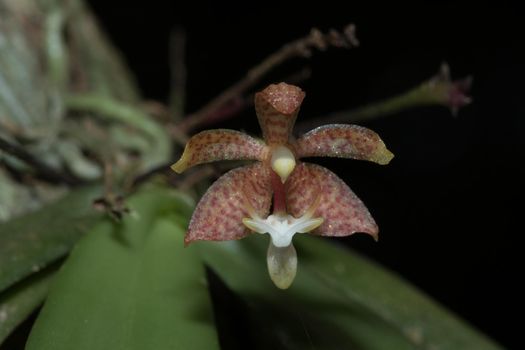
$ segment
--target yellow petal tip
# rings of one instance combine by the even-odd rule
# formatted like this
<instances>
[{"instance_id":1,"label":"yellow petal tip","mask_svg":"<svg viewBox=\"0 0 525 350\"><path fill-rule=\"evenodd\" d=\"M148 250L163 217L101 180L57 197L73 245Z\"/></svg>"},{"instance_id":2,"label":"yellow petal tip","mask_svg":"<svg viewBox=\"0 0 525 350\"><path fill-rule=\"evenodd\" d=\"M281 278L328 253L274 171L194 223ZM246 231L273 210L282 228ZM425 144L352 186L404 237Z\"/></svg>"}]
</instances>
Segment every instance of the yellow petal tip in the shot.
<instances>
[{"instance_id":1,"label":"yellow petal tip","mask_svg":"<svg viewBox=\"0 0 525 350\"><path fill-rule=\"evenodd\" d=\"M392 159L394 158L394 154L385 147L382 147L382 148L378 150L372 159L372 161L373 161L381 165L385 165L389 164Z\"/></svg>"},{"instance_id":2,"label":"yellow petal tip","mask_svg":"<svg viewBox=\"0 0 525 350\"><path fill-rule=\"evenodd\" d=\"M179 174L183 173L186 169L186 162L184 162L182 158L181 159L171 166L171 169L177 173Z\"/></svg>"}]
</instances>

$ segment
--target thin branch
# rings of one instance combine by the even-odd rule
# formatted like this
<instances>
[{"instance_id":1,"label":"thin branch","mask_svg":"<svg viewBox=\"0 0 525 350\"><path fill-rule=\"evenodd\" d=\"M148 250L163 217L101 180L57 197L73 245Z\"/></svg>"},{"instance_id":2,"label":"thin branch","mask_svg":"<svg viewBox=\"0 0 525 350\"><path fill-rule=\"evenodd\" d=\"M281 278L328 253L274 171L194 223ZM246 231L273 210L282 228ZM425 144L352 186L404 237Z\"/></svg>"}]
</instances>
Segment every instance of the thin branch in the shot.
<instances>
[{"instance_id":1,"label":"thin branch","mask_svg":"<svg viewBox=\"0 0 525 350\"><path fill-rule=\"evenodd\" d=\"M313 49L323 51L331 47L335 47L350 48L358 46L358 42L355 36L355 25L349 24L342 33L331 29L328 33L323 33L315 28L306 36L298 39L287 44L277 51L269 56L258 65L252 68L245 77L221 93L196 112L190 115L177 126L182 132L187 132L201 125L207 121L214 112L222 108L228 103L240 97L249 89L259 82L263 76L275 67L281 64L285 61L295 57L310 57Z\"/></svg>"},{"instance_id":2,"label":"thin branch","mask_svg":"<svg viewBox=\"0 0 525 350\"><path fill-rule=\"evenodd\" d=\"M335 112L323 117L315 118L298 122L294 130L300 134L324 124L341 123L348 123L368 121L396 113L400 111L419 106L422 104L417 97L414 90L411 90L406 93L361 107L355 109Z\"/></svg>"},{"instance_id":3,"label":"thin branch","mask_svg":"<svg viewBox=\"0 0 525 350\"><path fill-rule=\"evenodd\" d=\"M0 137L0 150L1 150L21 160L34 169L39 177L54 183L63 183L72 186L81 184L82 181L68 174L59 172L45 164L21 147L6 140Z\"/></svg>"},{"instance_id":4,"label":"thin branch","mask_svg":"<svg viewBox=\"0 0 525 350\"><path fill-rule=\"evenodd\" d=\"M295 130L299 133L303 133L313 128L324 124L335 123L346 123L360 121L359 122L372 120L412 108L423 106L434 106L438 105L449 107L454 115L456 114L458 109L470 103L471 99L467 96L472 80L471 76L451 82L448 64L443 63L439 72L436 75L417 86L399 95L352 110L336 112L324 117L307 120L297 124Z\"/></svg>"}]
</instances>

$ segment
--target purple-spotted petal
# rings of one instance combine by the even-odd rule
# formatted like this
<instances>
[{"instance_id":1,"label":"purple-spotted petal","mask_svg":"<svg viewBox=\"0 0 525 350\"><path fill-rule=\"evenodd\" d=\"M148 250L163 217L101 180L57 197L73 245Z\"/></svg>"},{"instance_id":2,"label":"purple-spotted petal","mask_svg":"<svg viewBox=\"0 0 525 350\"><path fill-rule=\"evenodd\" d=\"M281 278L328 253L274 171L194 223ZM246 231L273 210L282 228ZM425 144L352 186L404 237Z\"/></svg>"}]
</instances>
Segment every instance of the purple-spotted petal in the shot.
<instances>
[{"instance_id":1,"label":"purple-spotted petal","mask_svg":"<svg viewBox=\"0 0 525 350\"><path fill-rule=\"evenodd\" d=\"M240 239L247 235L249 231L242 222L243 218L248 217L254 214L265 217L268 213L271 203L272 191L270 177L270 169L262 163L257 163L232 170L221 177L209 188L198 204L192 216L188 230L185 237L185 243L188 244L196 240L209 240L216 241Z\"/></svg>"},{"instance_id":2,"label":"purple-spotted petal","mask_svg":"<svg viewBox=\"0 0 525 350\"><path fill-rule=\"evenodd\" d=\"M393 157L393 155L386 147L384 143L376 133L369 129L355 125L333 124L319 127L307 133L298 139L295 146L298 157L325 156L330 157L349 158L372 161L381 164L388 164Z\"/></svg>"},{"instance_id":3,"label":"purple-spotted petal","mask_svg":"<svg viewBox=\"0 0 525 350\"><path fill-rule=\"evenodd\" d=\"M358 232L368 233L377 239L378 228L374 220L363 203L342 180L326 168L316 165L304 163L299 163L286 183L287 207L290 214L297 218L301 216L314 205L318 205L311 217L320 217L324 219L323 224L312 233L326 236L346 236Z\"/></svg>"},{"instance_id":4,"label":"purple-spotted petal","mask_svg":"<svg viewBox=\"0 0 525 350\"><path fill-rule=\"evenodd\" d=\"M186 169L198 164L222 160L264 160L268 149L264 143L244 133L234 130L218 129L216 130L210 130L201 132L195 135L189 140L181 157L171 168L178 173L182 173Z\"/></svg>"},{"instance_id":5,"label":"purple-spotted petal","mask_svg":"<svg viewBox=\"0 0 525 350\"><path fill-rule=\"evenodd\" d=\"M286 144L291 134L301 104L304 98L305 94L299 87L282 83L270 85L260 92L256 93L255 98L255 107L260 126L263 132L263 137L268 145L281 144Z\"/></svg>"}]
</instances>

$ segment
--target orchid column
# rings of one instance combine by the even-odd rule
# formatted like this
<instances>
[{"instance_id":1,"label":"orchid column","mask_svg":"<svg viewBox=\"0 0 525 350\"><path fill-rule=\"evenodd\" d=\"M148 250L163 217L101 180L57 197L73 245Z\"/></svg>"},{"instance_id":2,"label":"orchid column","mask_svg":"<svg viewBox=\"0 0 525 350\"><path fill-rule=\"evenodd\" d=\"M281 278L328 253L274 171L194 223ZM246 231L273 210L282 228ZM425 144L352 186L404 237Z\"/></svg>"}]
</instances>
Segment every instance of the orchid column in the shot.
<instances>
[{"instance_id":1,"label":"orchid column","mask_svg":"<svg viewBox=\"0 0 525 350\"><path fill-rule=\"evenodd\" d=\"M301 162L302 157L321 156L360 159L386 165L393 157L378 135L369 129L353 125L332 124L317 128L297 139L293 139L292 132L299 109L305 95L301 88L283 83L269 86L255 95L255 106L264 141L256 139L238 131L222 129L201 132L190 139L180 160L171 167L179 173L194 165L220 160L257 160L253 164L232 170L217 180L208 190L199 203L192 217L185 239L186 245L196 240L229 240L243 238L252 231L259 233L269 233L271 237L267 257L267 261L270 277L277 287L284 289L289 287L295 278L297 267L297 255L292 243L293 236L297 233L310 233L325 236L346 236L358 232L368 233L377 239L378 227L362 202L341 179L324 167ZM273 197L272 215L270 212Z\"/></svg>"}]
</instances>

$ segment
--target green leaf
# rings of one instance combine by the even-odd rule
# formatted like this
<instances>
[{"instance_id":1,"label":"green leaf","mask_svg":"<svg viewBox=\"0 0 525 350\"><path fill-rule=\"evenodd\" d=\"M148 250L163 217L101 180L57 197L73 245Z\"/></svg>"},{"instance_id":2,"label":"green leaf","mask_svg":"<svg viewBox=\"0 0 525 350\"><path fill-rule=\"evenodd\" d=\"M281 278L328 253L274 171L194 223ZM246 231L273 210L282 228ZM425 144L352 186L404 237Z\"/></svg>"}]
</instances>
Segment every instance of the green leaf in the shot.
<instances>
[{"instance_id":1,"label":"green leaf","mask_svg":"<svg viewBox=\"0 0 525 350\"><path fill-rule=\"evenodd\" d=\"M303 239L298 248L311 258L306 260L305 268L309 270L317 279L345 299L357 302L394 327L416 346L422 348L465 349L501 349L498 345L475 329L399 277L387 271L376 264L356 254L345 254L346 250L315 239Z\"/></svg>"},{"instance_id":2,"label":"green leaf","mask_svg":"<svg viewBox=\"0 0 525 350\"><path fill-rule=\"evenodd\" d=\"M500 349L497 345L398 277L353 252L336 246L314 237L303 236L295 239L299 262L297 279L289 290L281 291L273 286L266 271L266 237L253 236L238 242L212 243L199 243L203 258L233 292L241 297L241 302L248 310L247 322L254 331L250 332L253 342L252 347L258 349L392 349Z\"/></svg>"},{"instance_id":3,"label":"green leaf","mask_svg":"<svg viewBox=\"0 0 525 350\"><path fill-rule=\"evenodd\" d=\"M89 230L101 215L92 209L92 202L100 193L99 186L94 186L77 190L67 195L58 201L47 206L39 211L16 218L0 225L0 291L4 290L25 277L40 270L59 258L66 255L82 234Z\"/></svg>"},{"instance_id":4,"label":"green leaf","mask_svg":"<svg viewBox=\"0 0 525 350\"><path fill-rule=\"evenodd\" d=\"M21 213L29 207L31 206L31 194L29 189L21 185L10 177L10 175L4 169L0 168L0 223L6 221L13 216ZM3 160L0 152L0 162Z\"/></svg>"},{"instance_id":5,"label":"green leaf","mask_svg":"<svg viewBox=\"0 0 525 350\"><path fill-rule=\"evenodd\" d=\"M56 269L52 268L35 274L4 292L0 294L0 345L6 339L9 334L33 312L44 300L48 292L51 280Z\"/></svg>"},{"instance_id":6,"label":"green leaf","mask_svg":"<svg viewBox=\"0 0 525 350\"><path fill-rule=\"evenodd\" d=\"M27 350L96 349L128 350L139 349L218 349L218 341L212 318L212 309L205 282L203 265L193 250L183 248L183 228L189 215L190 205L167 191L147 190L134 197L129 204L134 212L119 224L104 222L91 231L76 247L58 275L49 297L30 335L27 346Z\"/></svg>"}]
</instances>

